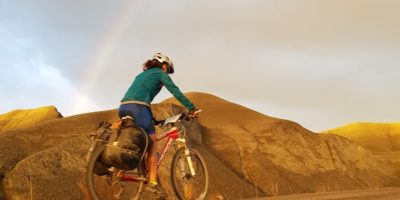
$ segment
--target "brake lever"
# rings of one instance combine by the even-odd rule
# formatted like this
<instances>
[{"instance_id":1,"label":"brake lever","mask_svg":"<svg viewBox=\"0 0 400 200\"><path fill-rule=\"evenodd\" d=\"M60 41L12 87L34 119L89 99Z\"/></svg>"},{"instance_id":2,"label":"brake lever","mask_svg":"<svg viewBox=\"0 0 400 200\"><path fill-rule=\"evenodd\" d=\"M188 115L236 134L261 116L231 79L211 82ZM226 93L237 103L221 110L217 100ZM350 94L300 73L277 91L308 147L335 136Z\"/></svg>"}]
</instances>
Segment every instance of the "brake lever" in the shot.
<instances>
[{"instance_id":1,"label":"brake lever","mask_svg":"<svg viewBox=\"0 0 400 200\"><path fill-rule=\"evenodd\" d=\"M193 115L186 114L185 117L190 118L188 121L190 121L194 119L199 117L198 114L203 111L201 110L197 110L197 111L193 113Z\"/></svg>"},{"instance_id":2,"label":"brake lever","mask_svg":"<svg viewBox=\"0 0 400 200\"><path fill-rule=\"evenodd\" d=\"M187 115L185 115L185 117L183 119L189 122L193 120L194 118L194 117Z\"/></svg>"}]
</instances>

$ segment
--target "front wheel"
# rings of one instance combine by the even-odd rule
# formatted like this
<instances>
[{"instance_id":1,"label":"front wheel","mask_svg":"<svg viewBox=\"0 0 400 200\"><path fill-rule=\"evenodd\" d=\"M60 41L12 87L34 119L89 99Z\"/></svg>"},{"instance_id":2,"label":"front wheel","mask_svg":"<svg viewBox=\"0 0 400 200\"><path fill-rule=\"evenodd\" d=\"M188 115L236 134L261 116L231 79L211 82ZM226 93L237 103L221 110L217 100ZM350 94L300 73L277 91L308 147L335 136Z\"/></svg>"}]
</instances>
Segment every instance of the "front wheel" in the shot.
<instances>
[{"instance_id":1,"label":"front wheel","mask_svg":"<svg viewBox=\"0 0 400 200\"><path fill-rule=\"evenodd\" d=\"M205 199L207 193L208 187L208 171L203 158L199 152L193 149L189 149L189 156L193 165L195 175L193 176L191 172L189 167L189 163L185 154L185 149L180 149L175 155L172 162L171 171L171 176L174 190L179 199L184 200L200 200Z\"/></svg>"}]
</instances>

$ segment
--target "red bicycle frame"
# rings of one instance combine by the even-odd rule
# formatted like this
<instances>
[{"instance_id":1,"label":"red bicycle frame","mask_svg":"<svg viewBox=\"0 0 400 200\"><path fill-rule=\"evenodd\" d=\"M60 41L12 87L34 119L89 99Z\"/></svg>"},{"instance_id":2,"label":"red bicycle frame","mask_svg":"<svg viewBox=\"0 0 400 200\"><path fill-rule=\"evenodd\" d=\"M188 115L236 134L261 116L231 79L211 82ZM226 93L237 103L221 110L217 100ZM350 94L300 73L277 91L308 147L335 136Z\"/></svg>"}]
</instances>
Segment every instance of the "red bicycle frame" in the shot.
<instances>
[{"instance_id":1,"label":"red bicycle frame","mask_svg":"<svg viewBox=\"0 0 400 200\"><path fill-rule=\"evenodd\" d=\"M161 164L162 160L163 160L168 149L172 142L173 141L179 138L179 132L177 128L175 126L168 131L167 131L163 137L159 138L157 138L156 142L163 140L168 137L167 141L164 146L160 156L157 163L157 169ZM145 181L146 183L147 179L145 178L133 176L128 175L121 172L120 177L123 181L134 182Z\"/></svg>"},{"instance_id":2,"label":"red bicycle frame","mask_svg":"<svg viewBox=\"0 0 400 200\"><path fill-rule=\"evenodd\" d=\"M161 163L164 158L167 151L173 140L175 140L179 138L179 132L177 128L175 127L173 127L162 137L158 139L157 139L156 143L157 142L166 138L169 138L164 146L160 156L157 163L157 168L159 167Z\"/></svg>"}]
</instances>

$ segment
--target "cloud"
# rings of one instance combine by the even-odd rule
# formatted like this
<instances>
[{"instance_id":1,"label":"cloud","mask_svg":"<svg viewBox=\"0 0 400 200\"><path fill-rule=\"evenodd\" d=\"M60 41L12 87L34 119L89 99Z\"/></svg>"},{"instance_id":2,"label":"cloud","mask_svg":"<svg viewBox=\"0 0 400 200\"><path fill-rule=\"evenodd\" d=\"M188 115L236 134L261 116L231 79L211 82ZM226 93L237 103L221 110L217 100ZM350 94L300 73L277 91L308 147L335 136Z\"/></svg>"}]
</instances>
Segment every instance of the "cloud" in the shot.
<instances>
[{"instance_id":1,"label":"cloud","mask_svg":"<svg viewBox=\"0 0 400 200\"><path fill-rule=\"evenodd\" d=\"M399 119L400 115L392 110L400 99L398 92L400 86L397 76L400 72L399 64L400 32L398 7L400 2L391 0L314 1L310 0L292 1L257 0L245 1L194 1L175 0L166 2L144 1L42 1L29 2L16 0L4 2L0 8L0 42L4 48L0 48L0 65L2 69L2 89L11 97L1 97L1 102L10 102L4 105L11 105L13 100L23 96L35 99L36 103L51 103L26 90L29 84L34 92L43 88L54 93L53 103L63 101L62 105L70 113L86 111L86 107L96 103L99 109L115 108L128 86L140 71L140 65L156 51L165 52L171 56L177 69L173 79L183 91L202 91L211 93L260 111L268 115L274 115L300 122L315 130L334 127L349 122L361 120L385 121ZM171 95L164 90L156 100L160 100ZM70 102L80 102L78 98L88 103L76 104ZM14 82L10 77L19 77Z\"/></svg>"},{"instance_id":2,"label":"cloud","mask_svg":"<svg viewBox=\"0 0 400 200\"><path fill-rule=\"evenodd\" d=\"M6 112L14 109L31 108L49 105L55 105L63 115L67 115L79 113L85 111L94 111L100 108L85 95L80 93L74 86L70 84L56 68L47 64L43 55L35 49L34 44L29 38L18 38L13 41L9 41L14 47L14 51L9 51L9 59L5 61L1 60L0 65L4 67L0 76L0 82L3 91L0 95L2 101L2 105L0 109L0 113ZM77 105L83 105L78 108Z\"/></svg>"}]
</instances>

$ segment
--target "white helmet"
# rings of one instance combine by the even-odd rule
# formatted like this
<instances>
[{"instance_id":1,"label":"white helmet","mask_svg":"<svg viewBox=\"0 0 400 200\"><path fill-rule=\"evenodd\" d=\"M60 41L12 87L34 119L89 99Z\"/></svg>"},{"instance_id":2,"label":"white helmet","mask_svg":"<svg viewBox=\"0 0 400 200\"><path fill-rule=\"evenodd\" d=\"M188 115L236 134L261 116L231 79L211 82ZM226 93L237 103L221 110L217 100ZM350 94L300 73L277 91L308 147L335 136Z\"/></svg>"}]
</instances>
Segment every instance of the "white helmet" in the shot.
<instances>
[{"instance_id":1,"label":"white helmet","mask_svg":"<svg viewBox=\"0 0 400 200\"><path fill-rule=\"evenodd\" d=\"M161 53L157 53L153 56L153 60L156 60L160 62L161 63L166 63L168 64L167 73L170 74L174 73L174 69L172 61L167 55Z\"/></svg>"}]
</instances>

